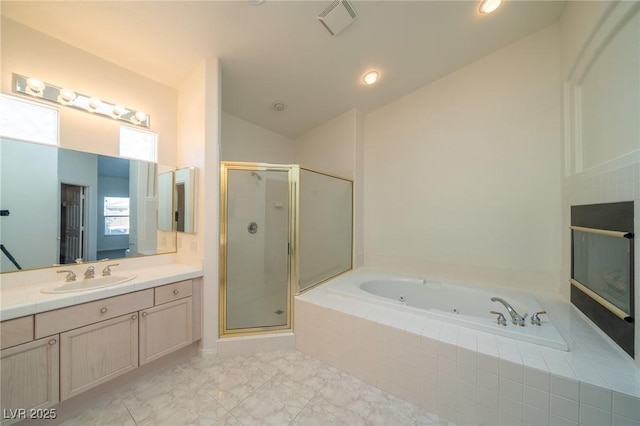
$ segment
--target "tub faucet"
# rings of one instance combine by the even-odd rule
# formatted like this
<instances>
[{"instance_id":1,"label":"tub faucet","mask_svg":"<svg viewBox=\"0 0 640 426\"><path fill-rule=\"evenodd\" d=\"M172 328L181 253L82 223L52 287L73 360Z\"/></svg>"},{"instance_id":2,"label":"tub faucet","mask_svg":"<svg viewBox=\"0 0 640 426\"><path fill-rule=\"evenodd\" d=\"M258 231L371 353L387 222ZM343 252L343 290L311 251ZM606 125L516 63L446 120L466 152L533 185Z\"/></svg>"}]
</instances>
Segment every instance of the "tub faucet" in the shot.
<instances>
[{"instance_id":1,"label":"tub faucet","mask_svg":"<svg viewBox=\"0 0 640 426\"><path fill-rule=\"evenodd\" d=\"M527 315L522 316L517 313L510 304L503 299L498 297L492 297L491 300L493 302L498 302L502 303L507 310L510 315L512 319L512 324L519 326L525 326L525 319Z\"/></svg>"}]
</instances>

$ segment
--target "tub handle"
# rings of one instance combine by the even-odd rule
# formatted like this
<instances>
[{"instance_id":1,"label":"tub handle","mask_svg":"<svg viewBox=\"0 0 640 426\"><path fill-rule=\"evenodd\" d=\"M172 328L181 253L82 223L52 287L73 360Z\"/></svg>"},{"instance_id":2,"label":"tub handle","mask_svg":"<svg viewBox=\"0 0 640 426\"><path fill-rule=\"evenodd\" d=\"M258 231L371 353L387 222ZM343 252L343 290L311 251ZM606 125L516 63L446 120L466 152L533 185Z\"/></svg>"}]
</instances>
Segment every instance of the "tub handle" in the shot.
<instances>
[{"instance_id":1,"label":"tub handle","mask_svg":"<svg viewBox=\"0 0 640 426\"><path fill-rule=\"evenodd\" d=\"M540 314L546 314L546 311L540 311L532 314L531 319L531 325L538 326L542 325L541 324L541 321L539 317Z\"/></svg>"},{"instance_id":2,"label":"tub handle","mask_svg":"<svg viewBox=\"0 0 640 426\"><path fill-rule=\"evenodd\" d=\"M497 316L496 320L498 325L505 326L507 325L507 322L505 317L501 312L495 311L494 312L493 310L489 312L492 314L497 315Z\"/></svg>"}]
</instances>

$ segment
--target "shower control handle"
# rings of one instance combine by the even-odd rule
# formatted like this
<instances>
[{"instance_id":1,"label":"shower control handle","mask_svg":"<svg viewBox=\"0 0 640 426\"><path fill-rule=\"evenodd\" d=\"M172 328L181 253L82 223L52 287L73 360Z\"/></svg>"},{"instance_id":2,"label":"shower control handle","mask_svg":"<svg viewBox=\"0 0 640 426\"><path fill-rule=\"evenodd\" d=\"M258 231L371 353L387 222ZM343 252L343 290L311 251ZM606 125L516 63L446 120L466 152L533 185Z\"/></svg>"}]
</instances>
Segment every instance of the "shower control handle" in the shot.
<instances>
[{"instance_id":1,"label":"shower control handle","mask_svg":"<svg viewBox=\"0 0 640 426\"><path fill-rule=\"evenodd\" d=\"M493 310L489 312L492 314L497 315L497 316L496 320L498 325L505 326L507 325L507 322L505 317L501 312L495 311L494 312Z\"/></svg>"}]
</instances>

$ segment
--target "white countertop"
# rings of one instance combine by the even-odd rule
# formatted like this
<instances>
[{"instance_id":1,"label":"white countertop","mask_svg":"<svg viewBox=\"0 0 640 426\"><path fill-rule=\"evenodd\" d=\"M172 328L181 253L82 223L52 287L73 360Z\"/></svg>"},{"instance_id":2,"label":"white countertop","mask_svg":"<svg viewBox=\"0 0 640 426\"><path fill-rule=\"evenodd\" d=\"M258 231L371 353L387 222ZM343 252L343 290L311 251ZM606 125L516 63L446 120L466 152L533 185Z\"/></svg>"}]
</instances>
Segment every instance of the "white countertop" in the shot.
<instances>
[{"instance_id":1,"label":"white countertop","mask_svg":"<svg viewBox=\"0 0 640 426\"><path fill-rule=\"evenodd\" d=\"M30 278L28 272L19 278L20 283L4 282L0 291L0 320L6 320L47 311L150 288L179 281L201 277L203 273L202 269L179 263L166 263L159 265L144 265L136 267L132 265L122 269L114 268L113 275L124 276L136 275L135 279L116 285L90 290L69 293L47 294L40 292L44 288L50 286L55 282L64 283L64 274L57 275L55 269L31 274ZM91 263L81 265L72 265L60 269L74 269L80 278L82 273ZM96 267L97 277L100 272L101 263L93 263ZM17 281L11 278L2 281Z\"/></svg>"}]
</instances>

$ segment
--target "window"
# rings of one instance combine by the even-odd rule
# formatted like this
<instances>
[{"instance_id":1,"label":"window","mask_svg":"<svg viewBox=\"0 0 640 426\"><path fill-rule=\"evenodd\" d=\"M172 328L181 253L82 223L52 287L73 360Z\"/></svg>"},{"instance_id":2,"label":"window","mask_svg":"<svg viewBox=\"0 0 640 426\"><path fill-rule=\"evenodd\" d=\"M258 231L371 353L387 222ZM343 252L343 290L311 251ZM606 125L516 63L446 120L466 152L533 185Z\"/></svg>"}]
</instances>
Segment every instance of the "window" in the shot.
<instances>
[{"instance_id":1,"label":"window","mask_svg":"<svg viewBox=\"0 0 640 426\"><path fill-rule=\"evenodd\" d=\"M153 132L138 129L126 126L120 126L120 156L130 158L153 162L157 162L157 134Z\"/></svg>"},{"instance_id":2,"label":"window","mask_svg":"<svg viewBox=\"0 0 640 426\"><path fill-rule=\"evenodd\" d=\"M16 97L3 94L0 97L0 136L6 137L12 139L45 144L50 145L58 145L59 122L58 109L47 106L36 102L32 102Z\"/></svg>"},{"instance_id":3,"label":"window","mask_svg":"<svg viewBox=\"0 0 640 426\"><path fill-rule=\"evenodd\" d=\"M105 236L112 235L128 235L130 227L129 223L130 215L130 199L127 197L105 197L104 200Z\"/></svg>"}]
</instances>

